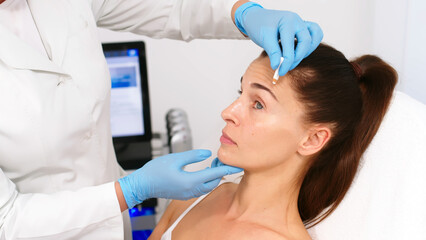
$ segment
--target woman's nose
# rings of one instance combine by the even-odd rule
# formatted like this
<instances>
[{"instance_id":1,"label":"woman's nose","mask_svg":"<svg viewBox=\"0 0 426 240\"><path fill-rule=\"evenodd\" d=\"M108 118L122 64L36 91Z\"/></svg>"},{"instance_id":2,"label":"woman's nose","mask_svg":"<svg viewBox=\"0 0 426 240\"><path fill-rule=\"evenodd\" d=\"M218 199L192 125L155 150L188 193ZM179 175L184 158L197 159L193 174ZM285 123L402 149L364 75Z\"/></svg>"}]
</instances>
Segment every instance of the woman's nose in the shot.
<instances>
[{"instance_id":1,"label":"woman's nose","mask_svg":"<svg viewBox=\"0 0 426 240\"><path fill-rule=\"evenodd\" d=\"M223 110L221 115L223 120L228 123L230 123L234 124L238 126L240 123L241 107L242 104L240 100L238 99L237 99L230 105L227 108Z\"/></svg>"}]
</instances>

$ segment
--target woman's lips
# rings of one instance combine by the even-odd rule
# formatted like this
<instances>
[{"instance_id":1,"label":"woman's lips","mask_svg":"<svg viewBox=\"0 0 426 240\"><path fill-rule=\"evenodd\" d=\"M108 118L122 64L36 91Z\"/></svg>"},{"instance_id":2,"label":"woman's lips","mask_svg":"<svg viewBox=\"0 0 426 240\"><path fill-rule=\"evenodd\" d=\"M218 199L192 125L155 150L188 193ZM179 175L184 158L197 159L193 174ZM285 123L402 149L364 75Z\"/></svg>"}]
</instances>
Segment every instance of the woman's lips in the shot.
<instances>
[{"instance_id":1,"label":"woman's lips","mask_svg":"<svg viewBox=\"0 0 426 240\"><path fill-rule=\"evenodd\" d=\"M224 144L232 145L236 145L236 144L226 133L222 132L222 136L220 138L220 142Z\"/></svg>"}]
</instances>

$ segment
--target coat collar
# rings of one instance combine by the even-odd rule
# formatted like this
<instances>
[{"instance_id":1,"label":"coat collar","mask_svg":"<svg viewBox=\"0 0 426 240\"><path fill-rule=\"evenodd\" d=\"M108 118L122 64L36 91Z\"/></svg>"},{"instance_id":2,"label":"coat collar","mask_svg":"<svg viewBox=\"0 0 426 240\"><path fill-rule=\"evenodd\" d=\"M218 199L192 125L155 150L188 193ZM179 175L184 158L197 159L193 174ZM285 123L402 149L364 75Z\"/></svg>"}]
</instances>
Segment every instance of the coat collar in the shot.
<instances>
[{"instance_id":1,"label":"coat collar","mask_svg":"<svg viewBox=\"0 0 426 240\"><path fill-rule=\"evenodd\" d=\"M67 11L62 0L28 0L28 4L43 43L50 60L24 42L4 27L0 25L0 34L2 43L0 46L0 60L12 67L19 69L27 69L45 71L66 74L61 67L65 53L67 43L68 25Z\"/></svg>"}]
</instances>

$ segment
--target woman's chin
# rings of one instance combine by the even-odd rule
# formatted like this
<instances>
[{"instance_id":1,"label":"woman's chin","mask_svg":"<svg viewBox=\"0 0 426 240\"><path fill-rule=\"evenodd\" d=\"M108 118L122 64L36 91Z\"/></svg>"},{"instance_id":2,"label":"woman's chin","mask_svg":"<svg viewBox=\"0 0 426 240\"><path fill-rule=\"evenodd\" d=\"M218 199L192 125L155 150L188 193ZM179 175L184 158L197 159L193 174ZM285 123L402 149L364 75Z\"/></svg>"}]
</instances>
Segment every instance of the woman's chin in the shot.
<instances>
[{"instance_id":1,"label":"woman's chin","mask_svg":"<svg viewBox=\"0 0 426 240\"><path fill-rule=\"evenodd\" d=\"M217 156L221 162L227 165L238 167L241 167L238 161L236 161L237 157L235 155L228 151L222 148L219 148L218 153L217 151Z\"/></svg>"}]
</instances>

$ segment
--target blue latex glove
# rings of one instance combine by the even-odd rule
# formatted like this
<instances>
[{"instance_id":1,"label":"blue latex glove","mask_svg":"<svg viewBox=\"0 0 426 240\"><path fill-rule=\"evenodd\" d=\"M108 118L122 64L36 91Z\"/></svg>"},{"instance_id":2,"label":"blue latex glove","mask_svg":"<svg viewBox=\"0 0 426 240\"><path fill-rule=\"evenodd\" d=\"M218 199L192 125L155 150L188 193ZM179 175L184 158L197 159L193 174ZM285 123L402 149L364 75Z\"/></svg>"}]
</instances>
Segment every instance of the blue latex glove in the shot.
<instances>
[{"instance_id":1,"label":"blue latex glove","mask_svg":"<svg viewBox=\"0 0 426 240\"><path fill-rule=\"evenodd\" d=\"M265 50L269 57L271 62L271 67L275 70L279 66L281 57L285 58L279 70L279 75L282 76L297 66L300 62L317 48L323 37L323 33L318 24L311 22L305 22L295 13L287 11L270 10L264 9L258 4L252 2L248 2L240 6L235 13L235 22L237 27L254 42ZM281 54L279 42L280 38L283 51ZM296 37L297 43L296 49L294 49L294 41Z\"/></svg>"},{"instance_id":2,"label":"blue latex glove","mask_svg":"<svg viewBox=\"0 0 426 240\"><path fill-rule=\"evenodd\" d=\"M118 180L128 207L131 208L149 198L168 198L184 200L200 196L209 192L216 187L223 176L236 173L242 171L242 169L224 165L216 166L195 172L187 172L182 169L185 165L201 161L211 156L210 150L193 150L185 152L172 154L159 157L150 161L141 168L129 175Z\"/></svg>"},{"instance_id":3,"label":"blue latex glove","mask_svg":"<svg viewBox=\"0 0 426 240\"><path fill-rule=\"evenodd\" d=\"M216 158L212 161L211 166L212 168L216 167L225 166L230 166L223 163L217 158Z\"/></svg>"}]
</instances>

